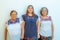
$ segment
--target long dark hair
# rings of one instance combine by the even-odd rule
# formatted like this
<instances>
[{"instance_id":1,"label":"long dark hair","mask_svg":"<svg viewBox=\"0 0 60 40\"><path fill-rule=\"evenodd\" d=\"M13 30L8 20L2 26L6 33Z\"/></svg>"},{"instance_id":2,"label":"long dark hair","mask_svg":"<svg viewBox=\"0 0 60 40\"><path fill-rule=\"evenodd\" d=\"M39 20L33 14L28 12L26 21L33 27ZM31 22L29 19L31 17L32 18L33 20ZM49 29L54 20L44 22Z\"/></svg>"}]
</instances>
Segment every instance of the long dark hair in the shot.
<instances>
[{"instance_id":1,"label":"long dark hair","mask_svg":"<svg viewBox=\"0 0 60 40\"><path fill-rule=\"evenodd\" d=\"M33 16L35 16L34 9L35 8L31 5L30 4L27 8L26 15L28 15L28 8L31 7L33 8L33 13L32 11Z\"/></svg>"}]
</instances>

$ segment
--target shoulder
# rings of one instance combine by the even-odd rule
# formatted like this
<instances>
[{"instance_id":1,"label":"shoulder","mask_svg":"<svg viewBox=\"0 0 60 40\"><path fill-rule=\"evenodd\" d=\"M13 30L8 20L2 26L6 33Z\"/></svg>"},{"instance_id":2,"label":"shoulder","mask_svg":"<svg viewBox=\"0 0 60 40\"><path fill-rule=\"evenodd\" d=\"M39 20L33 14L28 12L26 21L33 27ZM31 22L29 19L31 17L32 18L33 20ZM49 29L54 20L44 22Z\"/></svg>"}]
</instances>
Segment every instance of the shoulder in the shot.
<instances>
[{"instance_id":1,"label":"shoulder","mask_svg":"<svg viewBox=\"0 0 60 40\"><path fill-rule=\"evenodd\" d=\"M50 20L51 18L51 16L47 16L49 17Z\"/></svg>"},{"instance_id":2,"label":"shoulder","mask_svg":"<svg viewBox=\"0 0 60 40\"><path fill-rule=\"evenodd\" d=\"M10 18L7 22L7 23L11 22L11 20Z\"/></svg>"},{"instance_id":3,"label":"shoulder","mask_svg":"<svg viewBox=\"0 0 60 40\"><path fill-rule=\"evenodd\" d=\"M38 18L38 15L35 14L35 17Z\"/></svg>"},{"instance_id":4,"label":"shoulder","mask_svg":"<svg viewBox=\"0 0 60 40\"><path fill-rule=\"evenodd\" d=\"M23 14L22 17L25 17L26 15L27 14Z\"/></svg>"},{"instance_id":5,"label":"shoulder","mask_svg":"<svg viewBox=\"0 0 60 40\"><path fill-rule=\"evenodd\" d=\"M10 21L10 19L5 21L5 25L8 25Z\"/></svg>"},{"instance_id":6,"label":"shoulder","mask_svg":"<svg viewBox=\"0 0 60 40\"><path fill-rule=\"evenodd\" d=\"M16 20L20 20L20 18L16 18Z\"/></svg>"},{"instance_id":7,"label":"shoulder","mask_svg":"<svg viewBox=\"0 0 60 40\"><path fill-rule=\"evenodd\" d=\"M8 25L8 21L6 21L4 25L5 27L6 29Z\"/></svg>"},{"instance_id":8,"label":"shoulder","mask_svg":"<svg viewBox=\"0 0 60 40\"><path fill-rule=\"evenodd\" d=\"M7 22L8 26L11 22L11 19L10 18Z\"/></svg>"},{"instance_id":9,"label":"shoulder","mask_svg":"<svg viewBox=\"0 0 60 40\"><path fill-rule=\"evenodd\" d=\"M51 22L52 21L52 17L50 16L48 16L48 18Z\"/></svg>"},{"instance_id":10,"label":"shoulder","mask_svg":"<svg viewBox=\"0 0 60 40\"><path fill-rule=\"evenodd\" d=\"M25 13L23 16L22 14L22 19L25 20L27 15Z\"/></svg>"},{"instance_id":11,"label":"shoulder","mask_svg":"<svg viewBox=\"0 0 60 40\"><path fill-rule=\"evenodd\" d=\"M8 24L8 21L6 21L5 24Z\"/></svg>"},{"instance_id":12,"label":"shoulder","mask_svg":"<svg viewBox=\"0 0 60 40\"><path fill-rule=\"evenodd\" d=\"M47 16L50 18L51 18L51 16Z\"/></svg>"},{"instance_id":13,"label":"shoulder","mask_svg":"<svg viewBox=\"0 0 60 40\"><path fill-rule=\"evenodd\" d=\"M38 18L39 22L41 20L41 16L39 16Z\"/></svg>"},{"instance_id":14,"label":"shoulder","mask_svg":"<svg viewBox=\"0 0 60 40\"><path fill-rule=\"evenodd\" d=\"M20 22L20 18L16 18L16 21L19 22Z\"/></svg>"}]
</instances>

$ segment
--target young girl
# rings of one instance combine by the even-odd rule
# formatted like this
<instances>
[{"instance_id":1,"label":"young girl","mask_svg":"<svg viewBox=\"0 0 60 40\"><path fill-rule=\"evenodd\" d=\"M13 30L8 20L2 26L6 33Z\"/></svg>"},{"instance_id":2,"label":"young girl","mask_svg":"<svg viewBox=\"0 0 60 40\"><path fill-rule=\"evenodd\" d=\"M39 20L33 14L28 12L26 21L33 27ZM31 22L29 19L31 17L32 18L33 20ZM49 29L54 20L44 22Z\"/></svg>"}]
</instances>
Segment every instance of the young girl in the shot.
<instances>
[{"instance_id":1,"label":"young girl","mask_svg":"<svg viewBox=\"0 0 60 40\"><path fill-rule=\"evenodd\" d=\"M52 40L53 38L54 32L54 28L53 23L51 17L52 16L48 16L48 9L45 7L43 7L40 12L41 15L39 19L40 21L40 35L42 36L40 36L42 40Z\"/></svg>"},{"instance_id":2,"label":"young girl","mask_svg":"<svg viewBox=\"0 0 60 40\"><path fill-rule=\"evenodd\" d=\"M8 20L6 24L5 31L5 40L7 40L7 32L9 34L10 38L10 40L20 40L21 36L21 29L20 24L20 20L21 19L17 18L17 12L14 10L12 10L10 14L11 18L11 19Z\"/></svg>"},{"instance_id":3,"label":"young girl","mask_svg":"<svg viewBox=\"0 0 60 40\"><path fill-rule=\"evenodd\" d=\"M38 17L34 12L34 9L32 5L29 5L27 9L27 10L26 14L22 15L22 19L23 21L22 26L24 29L24 39L27 40L37 40L37 34L38 30L37 32L38 26L38 19L37 21Z\"/></svg>"}]
</instances>

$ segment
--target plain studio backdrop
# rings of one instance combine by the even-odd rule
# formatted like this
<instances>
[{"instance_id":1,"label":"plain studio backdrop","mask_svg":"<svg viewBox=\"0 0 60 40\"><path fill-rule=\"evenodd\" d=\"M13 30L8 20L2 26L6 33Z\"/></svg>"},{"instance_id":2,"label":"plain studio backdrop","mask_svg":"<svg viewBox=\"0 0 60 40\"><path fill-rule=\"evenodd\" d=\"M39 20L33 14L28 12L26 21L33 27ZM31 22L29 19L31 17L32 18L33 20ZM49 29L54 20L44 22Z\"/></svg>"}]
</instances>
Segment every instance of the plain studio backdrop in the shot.
<instances>
[{"instance_id":1,"label":"plain studio backdrop","mask_svg":"<svg viewBox=\"0 0 60 40\"><path fill-rule=\"evenodd\" d=\"M16 10L18 13L18 17L21 17L22 14L25 14L27 6L29 5L33 5L35 10L35 12L38 16L41 8L42 7L47 7L49 10L49 14L52 18L54 23L54 39L52 40L60 40L60 36L59 33L60 35L59 29L60 31L60 24L59 26L60 22L59 24L60 20L60 0L0 0L0 40L4 40L4 28L5 26L4 25L7 19L8 20L9 19L9 15L11 10ZM9 38L8 37L8 39L9 39Z\"/></svg>"}]
</instances>

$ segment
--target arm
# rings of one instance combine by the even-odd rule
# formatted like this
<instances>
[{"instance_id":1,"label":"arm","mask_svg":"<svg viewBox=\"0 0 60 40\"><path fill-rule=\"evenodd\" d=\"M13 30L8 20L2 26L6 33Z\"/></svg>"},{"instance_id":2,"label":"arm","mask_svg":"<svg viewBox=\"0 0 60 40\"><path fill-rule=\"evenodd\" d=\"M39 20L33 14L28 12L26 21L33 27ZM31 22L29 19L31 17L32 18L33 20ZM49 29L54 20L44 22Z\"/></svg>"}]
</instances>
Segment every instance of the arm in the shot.
<instances>
[{"instance_id":1,"label":"arm","mask_svg":"<svg viewBox=\"0 0 60 40\"><path fill-rule=\"evenodd\" d=\"M25 23L22 19L22 23L21 26L22 30L21 39L24 39L24 29Z\"/></svg>"},{"instance_id":2,"label":"arm","mask_svg":"<svg viewBox=\"0 0 60 40\"><path fill-rule=\"evenodd\" d=\"M37 26L38 32L37 30L38 34L38 38L40 38L40 20L37 20Z\"/></svg>"},{"instance_id":3,"label":"arm","mask_svg":"<svg viewBox=\"0 0 60 40\"><path fill-rule=\"evenodd\" d=\"M52 40L54 36L54 26L52 21Z\"/></svg>"},{"instance_id":4,"label":"arm","mask_svg":"<svg viewBox=\"0 0 60 40\"><path fill-rule=\"evenodd\" d=\"M5 27L4 34L4 36L5 40L7 40L7 27Z\"/></svg>"}]
</instances>

